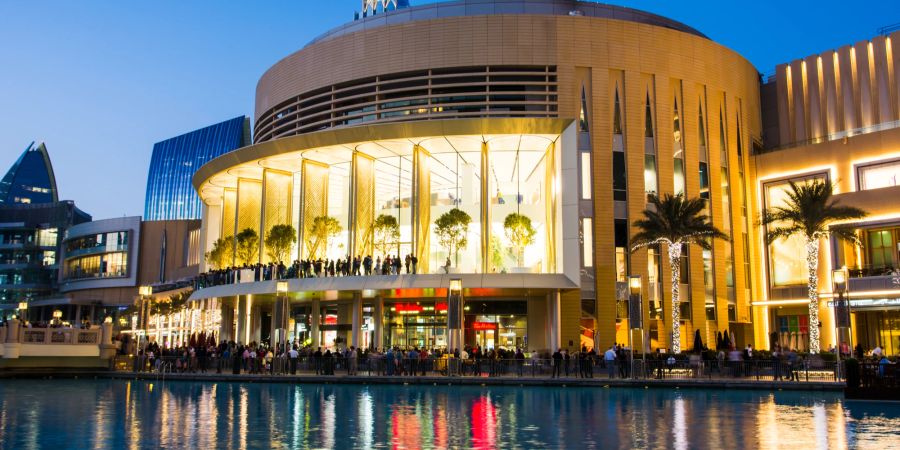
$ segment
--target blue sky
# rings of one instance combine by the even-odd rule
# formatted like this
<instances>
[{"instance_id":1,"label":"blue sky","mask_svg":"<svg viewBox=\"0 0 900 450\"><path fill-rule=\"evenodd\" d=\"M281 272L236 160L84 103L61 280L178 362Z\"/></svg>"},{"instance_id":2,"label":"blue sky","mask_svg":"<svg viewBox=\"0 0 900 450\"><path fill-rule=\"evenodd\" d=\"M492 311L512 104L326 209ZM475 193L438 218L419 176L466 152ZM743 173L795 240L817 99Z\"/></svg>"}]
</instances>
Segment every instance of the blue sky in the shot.
<instances>
[{"instance_id":1,"label":"blue sky","mask_svg":"<svg viewBox=\"0 0 900 450\"><path fill-rule=\"evenodd\" d=\"M162 0L139 2L80 0L0 0L0 172L4 172L31 140L46 141L54 165L61 194L97 218L142 214L149 156L155 142L242 114L252 116L256 81L267 68L325 30L351 20L354 11L360 9L360 0L230 1L197 0L191 1ZM900 10L893 1L855 1L850 8L846 1L661 1L608 1L666 16L693 26L714 40L741 53L763 73L772 73L776 64L870 38L878 28L900 22ZM429 2L412 0L413 5Z\"/></svg>"}]
</instances>

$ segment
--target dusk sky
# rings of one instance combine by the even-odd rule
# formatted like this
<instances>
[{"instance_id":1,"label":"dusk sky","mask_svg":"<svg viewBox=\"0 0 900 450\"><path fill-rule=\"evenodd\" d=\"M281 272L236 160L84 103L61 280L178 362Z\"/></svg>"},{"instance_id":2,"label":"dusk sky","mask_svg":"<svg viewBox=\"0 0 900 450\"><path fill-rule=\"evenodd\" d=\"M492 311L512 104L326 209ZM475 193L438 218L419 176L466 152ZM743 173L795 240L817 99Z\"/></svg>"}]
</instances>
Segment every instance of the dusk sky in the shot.
<instances>
[{"instance_id":1,"label":"dusk sky","mask_svg":"<svg viewBox=\"0 0 900 450\"><path fill-rule=\"evenodd\" d=\"M26 1L0 0L0 177L32 140L47 142L62 199L70 199L96 219L142 214L148 165L153 143L239 115L252 116L255 85L262 73L275 62L302 47L316 35L352 19L354 11L360 9L360 0L299 0L290 2L164 1L137 2L93 1ZM896 2L796 1L712 2L708 1L640 1L612 1L608 2L653 12L688 24L747 58L764 74L772 73L776 64L873 37L879 28L900 22L900 12ZM429 2L412 0L413 6Z\"/></svg>"}]
</instances>

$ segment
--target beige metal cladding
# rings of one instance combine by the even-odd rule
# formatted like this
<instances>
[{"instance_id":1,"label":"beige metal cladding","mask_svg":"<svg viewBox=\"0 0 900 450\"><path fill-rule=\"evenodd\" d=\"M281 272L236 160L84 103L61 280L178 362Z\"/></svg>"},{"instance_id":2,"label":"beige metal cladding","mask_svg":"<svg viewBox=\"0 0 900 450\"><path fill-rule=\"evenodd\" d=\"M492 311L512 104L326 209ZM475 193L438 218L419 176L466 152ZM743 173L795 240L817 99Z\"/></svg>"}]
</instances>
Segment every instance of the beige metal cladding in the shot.
<instances>
[{"instance_id":1,"label":"beige metal cladding","mask_svg":"<svg viewBox=\"0 0 900 450\"><path fill-rule=\"evenodd\" d=\"M503 15L499 14L416 21L374 28L316 42L278 62L263 75L257 86L254 138L259 142L303 132L375 121L396 121L464 117L571 117L563 103L575 92L569 89L575 67L607 68L657 74L715 84L724 90L756 91L757 73L747 61L728 49L705 38L669 28L615 19L548 15ZM473 97L464 101L447 97Z\"/></svg>"},{"instance_id":2,"label":"beige metal cladding","mask_svg":"<svg viewBox=\"0 0 900 450\"><path fill-rule=\"evenodd\" d=\"M779 133L778 139L781 146L787 146L839 139L864 132L866 128L900 120L900 78L896 65L900 60L900 32L895 32L889 36L880 36L816 55L812 55L777 67L775 77L777 114Z\"/></svg>"}]
</instances>

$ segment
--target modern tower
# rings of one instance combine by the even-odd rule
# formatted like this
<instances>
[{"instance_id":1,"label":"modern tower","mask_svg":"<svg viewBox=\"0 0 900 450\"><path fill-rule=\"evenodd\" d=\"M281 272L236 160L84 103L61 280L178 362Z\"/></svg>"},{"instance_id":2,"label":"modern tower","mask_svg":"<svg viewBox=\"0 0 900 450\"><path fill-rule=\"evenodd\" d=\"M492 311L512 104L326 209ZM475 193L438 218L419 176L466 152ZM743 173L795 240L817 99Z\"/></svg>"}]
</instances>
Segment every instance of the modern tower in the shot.
<instances>
[{"instance_id":1,"label":"modern tower","mask_svg":"<svg viewBox=\"0 0 900 450\"><path fill-rule=\"evenodd\" d=\"M201 219L201 202L191 184L192 177L197 168L217 157L236 149L250 144L249 119L243 115L232 119L159 142L154 145L147 183L144 219L148 221L165 220Z\"/></svg>"},{"instance_id":2,"label":"modern tower","mask_svg":"<svg viewBox=\"0 0 900 450\"><path fill-rule=\"evenodd\" d=\"M58 196L55 178L52 166L45 144L41 143L36 146L33 141L11 167L0 183L0 205L21 204L53 203L58 201Z\"/></svg>"}]
</instances>

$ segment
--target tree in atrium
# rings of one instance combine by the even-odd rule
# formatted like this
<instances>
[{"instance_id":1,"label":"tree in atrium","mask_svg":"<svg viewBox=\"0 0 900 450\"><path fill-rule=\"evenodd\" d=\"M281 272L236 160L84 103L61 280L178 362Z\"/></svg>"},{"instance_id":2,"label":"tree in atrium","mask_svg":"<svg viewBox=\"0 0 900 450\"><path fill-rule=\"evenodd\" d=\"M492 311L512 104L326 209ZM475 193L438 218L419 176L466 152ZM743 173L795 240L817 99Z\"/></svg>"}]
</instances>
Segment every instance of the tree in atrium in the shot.
<instances>
[{"instance_id":1,"label":"tree in atrium","mask_svg":"<svg viewBox=\"0 0 900 450\"><path fill-rule=\"evenodd\" d=\"M376 250L378 250L382 256L387 255L390 249L399 245L400 233L400 228L396 217L389 215L381 214L376 219L373 224L374 243Z\"/></svg>"},{"instance_id":2,"label":"tree in atrium","mask_svg":"<svg viewBox=\"0 0 900 450\"><path fill-rule=\"evenodd\" d=\"M454 257L455 265L459 266L458 255L460 249L464 249L467 245L468 228L472 220L470 216L465 212L457 208L454 208L440 216L435 221L435 233L438 239L439 244L447 249L448 253Z\"/></svg>"},{"instance_id":3,"label":"tree in atrium","mask_svg":"<svg viewBox=\"0 0 900 450\"><path fill-rule=\"evenodd\" d=\"M512 213L507 215L504 221L504 228L507 239L511 242L516 252L517 265L521 268L524 264L524 251L526 247L534 243L536 232L529 217L518 213Z\"/></svg>"},{"instance_id":4,"label":"tree in atrium","mask_svg":"<svg viewBox=\"0 0 900 450\"><path fill-rule=\"evenodd\" d=\"M278 224L271 227L266 234L264 242L268 256L272 261L281 263L288 259L290 251L293 245L297 241L296 230L292 225L286 224Z\"/></svg>"},{"instance_id":5,"label":"tree in atrium","mask_svg":"<svg viewBox=\"0 0 900 450\"><path fill-rule=\"evenodd\" d=\"M206 262L215 269L222 269L231 265L233 261L234 251L234 236L228 236L226 237L217 239L213 244L211 250L205 254Z\"/></svg>"},{"instance_id":6,"label":"tree in atrium","mask_svg":"<svg viewBox=\"0 0 900 450\"><path fill-rule=\"evenodd\" d=\"M245 265L255 264L258 260L259 244L259 237L256 231L251 228L245 228L237 234L236 238L237 242L236 247L236 258L240 264Z\"/></svg>"},{"instance_id":7,"label":"tree in atrium","mask_svg":"<svg viewBox=\"0 0 900 450\"><path fill-rule=\"evenodd\" d=\"M667 245L671 270L672 328L672 353L680 353L680 273L682 249L685 244L695 244L704 249L709 249L713 238L728 239L726 235L711 224L708 216L704 215L705 200L698 198L686 198L682 195L665 194L661 199L658 195L650 193L647 198L652 207L643 211L644 218L635 220L633 225L641 231L633 236L631 251L662 243Z\"/></svg>"},{"instance_id":8,"label":"tree in atrium","mask_svg":"<svg viewBox=\"0 0 900 450\"><path fill-rule=\"evenodd\" d=\"M856 245L860 244L858 237L851 229L831 228L831 224L838 221L859 219L868 216L866 212L856 207L839 205L833 198L834 186L830 180L815 179L804 182L789 182L790 189L785 192L787 198L783 206L770 207L763 212L761 223L765 228L767 244L796 235L801 235L805 239L806 259L808 272L809 346L811 354L820 352L818 302L818 256L820 240L833 234L839 238Z\"/></svg>"},{"instance_id":9,"label":"tree in atrium","mask_svg":"<svg viewBox=\"0 0 900 450\"><path fill-rule=\"evenodd\" d=\"M307 245L309 258L314 259L327 258L327 251L331 246L333 239L343 231L342 226L336 218L329 216L319 216L314 218L309 230L309 238Z\"/></svg>"}]
</instances>

